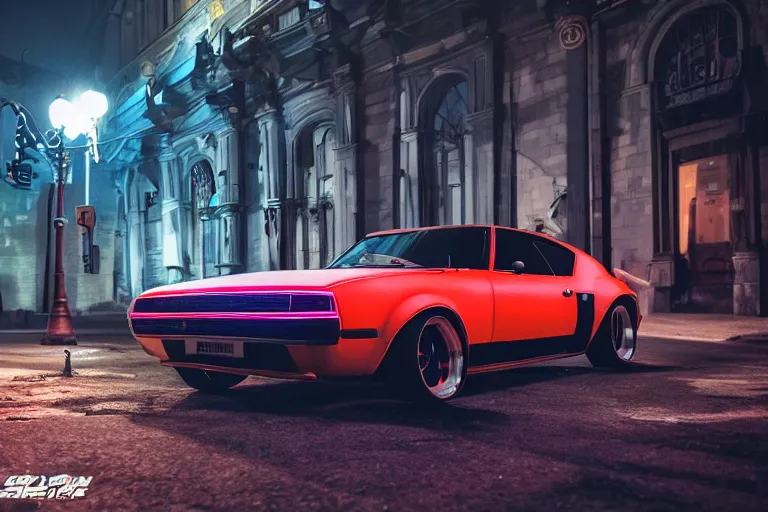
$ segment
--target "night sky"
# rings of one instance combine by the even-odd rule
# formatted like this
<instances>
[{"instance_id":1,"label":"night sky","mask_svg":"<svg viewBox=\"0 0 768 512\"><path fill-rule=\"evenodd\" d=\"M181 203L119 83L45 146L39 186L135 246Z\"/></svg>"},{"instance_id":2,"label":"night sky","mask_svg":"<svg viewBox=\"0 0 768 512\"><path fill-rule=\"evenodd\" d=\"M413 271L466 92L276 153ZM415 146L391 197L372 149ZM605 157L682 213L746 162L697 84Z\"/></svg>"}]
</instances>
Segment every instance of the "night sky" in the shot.
<instances>
[{"instance_id":1,"label":"night sky","mask_svg":"<svg viewBox=\"0 0 768 512\"><path fill-rule=\"evenodd\" d=\"M60 73L65 73L70 70L73 63L77 64L86 57L86 48L79 36L87 24L87 8L90 0L0 0L1 9L0 18L0 53L15 60L20 60L25 49L24 58L25 62L56 71Z\"/></svg>"}]
</instances>

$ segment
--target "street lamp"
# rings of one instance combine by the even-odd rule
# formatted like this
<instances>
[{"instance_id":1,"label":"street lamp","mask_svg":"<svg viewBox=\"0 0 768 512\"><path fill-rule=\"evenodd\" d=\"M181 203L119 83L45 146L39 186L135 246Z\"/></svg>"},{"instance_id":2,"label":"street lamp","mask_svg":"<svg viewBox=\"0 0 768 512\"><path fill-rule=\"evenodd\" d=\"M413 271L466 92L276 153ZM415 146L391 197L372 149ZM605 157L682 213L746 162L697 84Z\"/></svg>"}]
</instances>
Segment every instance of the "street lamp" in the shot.
<instances>
[{"instance_id":1,"label":"street lamp","mask_svg":"<svg viewBox=\"0 0 768 512\"><path fill-rule=\"evenodd\" d=\"M65 285L65 278L63 264L63 249L64 227L67 222L63 212L64 188L70 166L70 158L64 146L64 138L74 140L82 134L87 135L89 148L86 163L91 155L98 164L97 135L96 122L109 111L107 97L95 91L86 91L73 103L61 97L53 101L49 108L49 116L54 129L54 134L47 143L49 150L56 162L55 182L57 195L55 225L55 268L53 305L49 318L47 330L41 341L42 345L76 345L77 341L72 325Z\"/></svg>"},{"instance_id":2,"label":"street lamp","mask_svg":"<svg viewBox=\"0 0 768 512\"><path fill-rule=\"evenodd\" d=\"M108 112L108 100L103 94L88 90L73 103L61 97L56 99L49 107L49 117L54 128L41 134L29 110L16 102L0 97L0 111L8 105L17 117L17 126L15 140L16 151L14 159L6 164L7 175L6 182L16 188L29 189L37 175L30 162L37 164L42 160L49 164L54 171L53 176L57 194L56 216L54 220L55 232L55 271L53 308L49 316L47 330L41 341L42 345L77 345L76 337L71 322L71 314L66 293L63 264L63 228L67 222L63 211L64 189L71 163L69 154L64 146L64 138L74 140L84 133L87 138L86 170L92 156L98 164L99 158L97 147L97 121Z\"/></svg>"}]
</instances>

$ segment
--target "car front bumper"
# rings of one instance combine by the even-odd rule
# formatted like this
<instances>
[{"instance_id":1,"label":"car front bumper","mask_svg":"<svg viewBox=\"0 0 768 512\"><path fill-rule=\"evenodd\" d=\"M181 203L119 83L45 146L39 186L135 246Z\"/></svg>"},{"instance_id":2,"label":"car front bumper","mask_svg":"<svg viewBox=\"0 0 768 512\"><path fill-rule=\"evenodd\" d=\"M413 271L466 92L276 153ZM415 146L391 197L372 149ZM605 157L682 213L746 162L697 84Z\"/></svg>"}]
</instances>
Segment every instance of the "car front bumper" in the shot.
<instances>
[{"instance_id":1,"label":"car front bumper","mask_svg":"<svg viewBox=\"0 0 768 512\"><path fill-rule=\"evenodd\" d=\"M344 330L335 299L329 291L256 291L252 293L194 293L183 295L140 297L135 300L128 313L131 332L147 353L156 357L166 366L197 368L246 374L300 378L327 376L362 376L374 373L387 349L376 328ZM227 343L229 348L236 347L231 354L197 353L198 342Z\"/></svg>"},{"instance_id":2,"label":"car front bumper","mask_svg":"<svg viewBox=\"0 0 768 512\"><path fill-rule=\"evenodd\" d=\"M387 347L378 337L368 338L339 338L334 345L311 345L291 344L242 339L224 338L165 338L135 336L146 353L159 359L164 366L194 368L248 375L259 375L268 377L313 380L320 377L347 377L372 375L377 369ZM213 341L241 344L242 350L240 357L218 356L203 354L188 353L186 345L199 341L209 342Z\"/></svg>"}]
</instances>

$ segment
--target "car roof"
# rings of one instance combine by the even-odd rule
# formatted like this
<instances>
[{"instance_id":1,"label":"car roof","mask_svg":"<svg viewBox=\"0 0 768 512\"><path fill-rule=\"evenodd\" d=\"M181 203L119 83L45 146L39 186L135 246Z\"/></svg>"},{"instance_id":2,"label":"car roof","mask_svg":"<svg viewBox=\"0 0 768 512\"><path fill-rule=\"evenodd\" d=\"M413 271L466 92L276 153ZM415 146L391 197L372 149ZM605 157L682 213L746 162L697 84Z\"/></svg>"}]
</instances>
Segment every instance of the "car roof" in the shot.
<instances>
[{"instance_id":1,"label":"car roof","mask_svg":"<svg viewBox=\"0 0 768 512\"><path fill-rule=\"evenodd\" d=\"M366 238L370 237L420 231L443 229L472 228L492 228L496 227L516 231L528 233L533 233L543 235L549 238L549 235L528 230L499 225L483 224L463 224L459 225L447 225L396 229L379 231L370 233L366 235Z\"/></svg>"},{"instance_id":2,"label":"car roof","mask_svg":"<svg viewBox=\"0 0 768 512\"><path fill-rule=\"evenodd\" d=\"M549 235L545 233L524 229L492 224L462 224L460 225L447 225L397 229L379 231L367 234L365 238L377 236L389 235L409 232L456 228L500 228L538 236L552 241L576 252L582 252L581 250L563 241Z\"/></svg>"}]
</instances>

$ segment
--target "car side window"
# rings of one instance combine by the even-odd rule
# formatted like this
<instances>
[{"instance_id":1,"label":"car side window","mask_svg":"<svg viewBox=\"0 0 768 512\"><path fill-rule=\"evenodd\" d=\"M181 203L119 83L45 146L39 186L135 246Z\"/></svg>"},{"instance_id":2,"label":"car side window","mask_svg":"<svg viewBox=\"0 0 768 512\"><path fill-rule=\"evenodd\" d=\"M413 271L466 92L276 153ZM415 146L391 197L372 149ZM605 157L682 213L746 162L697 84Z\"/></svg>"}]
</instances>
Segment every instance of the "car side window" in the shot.
<instances>
[{"instance_id":1,"label":"car side window","mask_svg":"<svg viewBox=\"0 0 768 512\"><path fill-rule=\"evenodd\" d=\"M534 246L538 249L546 260L556 276L569 277L573 275L575 263L575 254L570 250L558 244L541 239L533 242Z\"/></svg>"},{"instance_id":2,"label":"car side window","mask_svg":"<svg viewBox=\"0 0 768 512\"><path fill-rule=\"evenodd\" d=\"M521 260L525 266L521 273L532 275L541 275L554 276L554 272L550 267L546 260L534 245L530 235L515 231L502 229L496 229L496 240L494 270L501 271L511 271L515 269L514 263Z\"/></svg>"}]
</instances>

